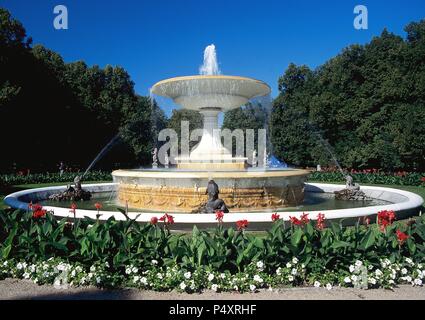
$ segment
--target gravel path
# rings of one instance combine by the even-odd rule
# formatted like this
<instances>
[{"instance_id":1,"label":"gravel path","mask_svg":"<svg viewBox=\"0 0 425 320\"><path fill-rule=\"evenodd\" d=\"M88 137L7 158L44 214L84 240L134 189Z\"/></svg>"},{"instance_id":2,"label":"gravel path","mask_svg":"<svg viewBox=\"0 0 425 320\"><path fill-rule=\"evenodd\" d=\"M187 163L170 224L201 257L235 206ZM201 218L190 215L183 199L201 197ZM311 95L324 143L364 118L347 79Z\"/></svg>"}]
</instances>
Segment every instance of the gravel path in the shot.
<instances>
[{"instance_id":1,"label":"gravel path","mask_svg":"<svg viewBox=\"0 0 425 320\"><path fill-rule=\"evenodd\" d=\"M407 285L403 285L393 291L381 289L364 290L349 288L335 288L329 291L323 288L299 288L281 289L272 292L268 291L263 291L256 293L247 293L243 294L233 293L216 293L212 291L207 291L201 294L188 294L173 292L158 292L132 289L114 290L104 290L92 287L60 289L46 285L39 286L27 280L5 279L0 282L0 300L17 299L82 300L102 299L113 300L117 299L134 300L241 300L347 300L417 300L415 299L425 300L425 287L414 287Z\"/></svg>"}]
</instances>

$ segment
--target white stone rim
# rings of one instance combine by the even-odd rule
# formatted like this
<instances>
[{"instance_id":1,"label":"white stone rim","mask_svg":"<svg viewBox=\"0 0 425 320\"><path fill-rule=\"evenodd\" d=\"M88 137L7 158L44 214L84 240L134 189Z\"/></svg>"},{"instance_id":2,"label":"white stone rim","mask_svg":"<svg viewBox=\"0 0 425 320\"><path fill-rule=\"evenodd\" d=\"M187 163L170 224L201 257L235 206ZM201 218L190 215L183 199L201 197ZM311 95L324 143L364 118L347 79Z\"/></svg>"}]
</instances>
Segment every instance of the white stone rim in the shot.
<instances>
[{"instance_id":1,"label":"white stone rim","mask_svg":"<svg viewBox=\"0 0 425 320\"><path fill-rule=\"evenodd\" d=\"M383 191L395 193L406 198L406 200L391 204L358 208L344 209L338 209L315 211L308 211L309 219L316 220L319 213L324 214L326 219L330 220L334 219L355 218L376 215L379 211L386 210L392 210L397 212L419 208L424 203L424 199L420 196L411 192L393 188L373 186L362 186L362 190L368 190ZM252 223L267 223L271 222L271 214L276 211L271 210L263 212L254 212L234 213L224 214L223 223L233 223L239 220L246 219ZM52 187L47 187L23 190L11 194L5 197L4 202L10 206L13 202L15 208L27 208L28 204L18 199L22 196L45 191L58 190L64 190L66 186L54 186ZM175 223L182 224L213 224L217 223L215 214L191 214L179 213L173 215ZM151 218L155 217L160 218L163 214L156 212L148 213L128 212L129 217L133 219L137 217L136 221L141 222L150 222ZM45 209L53 211L55 216L66 218L73 218L74 216L69 208L65 208L50 206L44 206ZM316 187L326 192L342 189L345 185L335 184L313 183L306 183L306 186ZM113 216L117 220L125 220L124 215L118 211L105 211L101 210L99 220L106 220ZM76 218L81 218L88 217L96 220L97 210L76 209ZM289 221L290 216L298 217L305 212L302 211L293 211L289 212L277 212L284 221ZM113 187L117 185L116 183L102 183L98 184L86 184L82 186L88 188L95 187Z\"/></svg>"}]
</instances>

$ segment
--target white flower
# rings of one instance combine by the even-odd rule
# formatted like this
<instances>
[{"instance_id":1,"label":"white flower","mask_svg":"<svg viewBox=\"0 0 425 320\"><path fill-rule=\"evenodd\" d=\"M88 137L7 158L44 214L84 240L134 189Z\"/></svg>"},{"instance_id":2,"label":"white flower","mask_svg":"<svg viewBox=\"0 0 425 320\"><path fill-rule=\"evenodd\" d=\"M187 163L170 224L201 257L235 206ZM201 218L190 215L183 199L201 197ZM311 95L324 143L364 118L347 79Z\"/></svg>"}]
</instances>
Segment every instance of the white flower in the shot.
<instances>
[{"instance_id":1,"label":"white flower","mask_svg":"<svg viewBox=\"0 0 425 320\"><path fill-rule=\"evenodd\" d=\"M294 281L294 278L291 274L290 276L289 274L288 279L290 282Z\"/></svg>"},{"instance_id":2,"label":"white flower","mask_svg":"<svg viewBox=\"0 0 425 320\"><path fill-rule=\"evenodd\" d=\"M301 268L304 269L305 269L305 264L301 264Z\"/></svg>"},{"instance_id":3,"label":"white flower","mask_svg":"<svg viewBox=\"0 0 425 320\"><path fill-rule=\"evenodd\" d=\"M186 279L190 279L191 277L191 272L186 272L185 274L184 272L184 276Z\"/></svg>"},{"instance_id":4,"label":"white flower","mask_svg":"<svg viewBox=\"0 0 425 320\"><path fill-rule=\"evenodd\" d=\"M95 272L96 270L96 268L93 264L90 268L90 272Z\"/></svg>"},{"instance_id":5,"label":"white flower","mask_svg":"<svg viewBox=\"0 0 425 320\"><path fill-rule=\"evenodd\" d=\"M404 269L401 269L401 273L404 275L408 273L407 269L406 268L402 268Z\"/></svg>"},{"instance_id":6,"label":"white flower","mask_svg":"<svg viewBox=\"0 0 425 320\"><path fill-rule=\"evenodd\" d=\"M261 283L263 282L263 280L259 275L255 275L254 277L254 281Z\"/></svg>"},{"instance_id":7,"label":"white flower","mask_svg":"<svg viewBox=\"0 0 425 320\"><path fill-rule=\"evenodd\" d=\"M326 289L329 290L333 289L332 288L332 285L329 283L326 284Z\"/></svg>"},{"instance_id":8,"label":"white flower","mask_svg":"<svg viewBox=\"0 0 425 320\"><path fill-rule=\"evenodd\" d=\"M349 270L352 274L355 270L355 269L354 265L350 265L349 268Z\"/></svg>"},{"instance_id":9,"label":"white flower","mask_svg":"<svg viewBox=\"0 0 425 320\"><path fill-rule=\"evenodd\" d=\"M212 281L214 278L215 277L214 274L210 273L208 276L208 281Z\"/></svg>"},{"instance_id":10,"label":"white flower","mask_svg":"<svg viewBox=\"0 0 425 320\"><path fill-rule=\"evenodd\" d=\"M278 275L281 275L281 268L279 267L276 271L277 276Z\"/></svg>"},{"instance_id":11,"label":"white flower","mask_svg":"<svg viewBox=\"0 0 425 320\"><path fill-rule=\"evenodd\" d=\"M30 272L34 273L36 270L36 266L35 265L31 265L29 269L30 269Z\"/></svg>"},{"instance_id":12,"label":"white flower","mask_svg":"<svg viewBox=\"0 0 425 320\"><path fill-rule=\"evenodd\" d=\"M394 284L394 280L389 280L389 284Z\"/></svg>"},{"instance_id":13,"label":"white flower","mask_svg":"<svg viewBox=\"0 0 425 320\"><path fill-rule=\"evenodd\" d=\"M298 260L295 256L292 260L293 265L294 264L297 264L298 262Z\"/></svg>"},{"instance_id":14,"label":"white flower","mask_svg":"<svg viewBox=\"0 0 425 320\"><path fill-rule=\"evenodd\" d=\"M80 281L80 284L84 284L86 282L86 278L84 277L82 277Z\"/></svg>"},{"instance_id":15,"label":"white flower","mask_svg":"<svg viewBox=\"0 0 425 320\"><path fill-rule=\"evenodd\" d=\"M383 275L382 271L380 269L376 269L378 270L375 270L375 273L376 277L379 277Z\"/></svg>"},{"instance_id":16,"label":"white flower","mask_svg":"<svg viewBox=\"0 0 425 320\"><path fill-rule=\"evenodd\" d=\"M163 279L163 275L161 273L157 273L157 278L162 279Z\"/></svg>"},{"instance_id":17,"label":"white flower","mask_svg":"<svg viewBox=\"0 0 425 320\"><path fill-rule=\"evenodd\" d=\"M59 287L57 286L61 286L61 281L59 280L55 280L54 282L54 286Z\"/></svg>"},{"instance_id":18,"label":"white flower","mask_svg":"<svg viewBox=\"0 0 425 320\"><path fill-rule=\"evenodd\" d=\"M362 261L358 260L356 260L355 265L357 267L361 267L363 265Z\"/></svg>"},{"instance_id":19,"label":"white flower","mask_svg":"<svg viewBox=\"0 0 425 320\"><path fill-rule=\"evenodd\" d=\"M71 273L71 276L74 277L75 277L76 273L76 272L74 269Z\"/></svg>"},{"instance_id":20,"label":"white flower","mask_svg":"<svg viewBox=\"0 0 425 320\"><path fill-rule=\"evenodd\" d=\"M147 278L146 277L142 277L140 280L140 281L142 284L147 285L148 281L147 283Z\"/></svg>"},{"instance_id":21,"label":"white flower","mask_svg":"<svg viewBox=\"0 0 425 320\"><path fill-rule=\"evenodd\" d=\"M357 282L358 278L356 275L352 275L351 278L351 279L353 282Z\"/></svg>"},{"instance_id":22,"label":"white flower","mask_svg":"<svg viewBox=\"0 0 425 320\"><path fill-rule=\"evenodd\" d=\"M252 284L250 286L250 290L253 291L257 290L256 289L256 286Z\"/></svg>"},{"instance_id":23,"label":"white flower","mask_svg":"<svg viewBox=\"0 0 425 320\"><path fill-rule=\"evenodd\" d=\"M24 279L29 279L30 278L30 274L26 272L23 274Z\"/></svg>"},{"instance_id":24,"label":"white flower","mask_svg":"<svg viewBox=\"0 0 425 320\"><path fill-rule=\"evenodd\" d=\"M157 260L153 260L150 262L154 265L157 265L158 263L158 261Z\"/></svg>"},{"instance_id":25,"label":"white flower","mask_svg":"<svg viewBox=\"0 0 425 320\"><path fill-rule=\"evenodd\" d=\"M344 280L345 283L351 283L351 279L349 277L345 277Z\"/></svg>"},{"instance_id":26,"label":"white flower","mask_svg":"<svg viewBox=\"0 0 425 320\"><path fill-rule=\"evenodd\" d=\"M19 262L16 267L19 271L20 270L23 268L23 264Z\"/></svg>"},{"instance_id":27,"label":"white flower","mask_svg":"<svg viewBox=\"0 0 425 320\"><path fill-rule=\"evenodd\" d=\"M226 274L225 273L221 273L220 276L223 280L224 279L226 278Z\"/></svg>"},{"instance_id":28,"label":"white flower","mask_svg":"<svg viewBox=\"0 0 425 320\"><path fill-rule=\"evenodd\" d=\"M373 285L377 284L376 283L376 279L372 277L368 279L368 282L372 284Z\"/></svg>"},{"instance_id":29,"label":"white flower","mask_svg":"<svg viewBox=\"0 0 425 320\"><path fill-rule=\"evenodd\" d=\"M140 277L138 276L134 276L133 281L135 283L139 281Z\"/></svg>"},{"instance_id":30,"label":"white flower","mask_svg":"<svg viewBox=\"0 0 425 320\"><path fill-rule=\"evenodd\" d=\"M322 284L318 281L315 281L314 283L314 287L320 287L321 285Z\"/></svg>"},{"instance_id":31,"label":"white flower","mask_svg":"<svg viewBox=\"0 0 425 320\"><path fill-rule=\"evenodd\" d=\"M232 288L234 288L234 290L238 291L239 289L237 285L236 285Z\"/></svg>"},{"instance_id":32,"label":"white flower","mask_svg":"<svg viewBox=\"0 0 425 320\"><path fill-rule=\"evenodd\" d=\"M218 289L218 285L217 284L213 284L211 287L212 290L216 292Z\"/></svg>"},{"instance_id":33,"label":"white flower","mask_svg":"<svg viewBox=\"0 0 425 320\"><path fill-rule=\"evenodd\" d=\"M422 280L420 279L415 279L414 282L414 284L418 286L422 286Z\"/></svg>"},{"instance_id":34,"label":"white flower","mask_svg":"<svg viewBox=\"0 0 425 320\"><path fill-rule=\"evenodd\" d=\"M105 265L108 269L110 266L108 262L106 260Z\"/></svg>"},{"instance_id":35,"label":"white flower","mask_svg":"<svg viewBox=\"0 0 425 320\"><path fill-rule=\"evenodd\" d=\"M405 258L405 261L409 264L413 264L413 262L411 258Z\"/></svg>"},{"instance_id":36,"label":"white flower","mask_svg":"<svg viewBox=\"0 0 425 320\"><path fill-rule=\"evenodd\" d=\"M137 273L138 272L138 268L136 267L134 267L130 270L134 273Z\"/></svg>"},{"instance_id":37,"label":"white flower","mask_svg":"<svg viewBox=\"0 0 425 320\"><path fill-rule=\"evenodd\" d=\"M369 265L367 269L370 270L374 269L373 268L373 265Z\"/></svg>"},{"instance_id":38,"label":"white flower","mask_svg":"<svg viewBox=\"0 0 425 320\"><path fill-rule=\"evenodd\" d=\"M181 282L180 287L181 290L185 290L186 286L187 285L183 282Z\"/></svg>"},{"instance_id":39,"label":"white flower","mask_svg":"<svg viewBox=\"0 0 425 320\"><path fill-rule=\"evenodd\" d=\"M286 265L287 268L291 268L292 266L292 265L289 261Z\"/></svg>"},{"instance_id":40,"label":"white flower","mask_svg":"<svg viewBox=\"0 0 425 320\"><path fill-rule=\"evenodd\" d=\"M297 273L297 271L294 267L291 271L292 276L293 275L296 275Z\"/></svg>"},{"instance_id":41,"label":"white flower","mask_svg":"<svg viewBox=\"0 0 425 320\"><path fill-rule=\"evenodd\" d=\"M258 261L256 265L257 265L257 268L261 269L265 266L264 265L263 261Z\"/></svg>"},{"instance_id":42,"label":"white flower","mask_svg":"<svg viewBox=\"0 0 425 320\"><path fill-rule=\"evenodd\" d=\"M412 280L411 276L406 276L405 279L407 282L411 282Z\"/></svg>"},{"instance_id":43,"label":"white flower","mask_svg":"<svg viewBox=\"0 0 425 320\"><path fill-rule=\"evenodd\" d=\"M7 266L8 265L8 261L5 261L3 264L3 266Z\"/></svg>"},{"instance_id":44,"label":"white flower","mask_svg":"<svg viewBox=\"0 0 425 320\"><path fill-rule=\"evenodd\" d=\"M96 282L98 285L101 281L101 278L99 277L96 278Z\"/></svg>"}]
</instances>

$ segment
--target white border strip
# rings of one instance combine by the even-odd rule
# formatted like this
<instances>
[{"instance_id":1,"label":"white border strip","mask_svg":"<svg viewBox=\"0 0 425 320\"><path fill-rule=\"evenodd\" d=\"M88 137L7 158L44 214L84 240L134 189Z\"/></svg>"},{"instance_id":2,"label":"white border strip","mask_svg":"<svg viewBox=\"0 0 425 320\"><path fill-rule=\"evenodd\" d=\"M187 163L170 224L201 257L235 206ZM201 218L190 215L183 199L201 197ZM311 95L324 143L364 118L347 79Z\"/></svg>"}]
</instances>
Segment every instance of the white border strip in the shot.
<instances>
[{"instance_id":1,"label":"white border strip","mask_svg":"<svg viewBox=\"0 0 425 320\"><path fill-rule=\"evenodd\" d=\"M315 211L309 211L309 218L316 220L319 213L325 214L325 219L335 219L359 217L373 215L382 210L392 210L396 212L415 209L419 207L424 203L424 199L418 195L414 193L398 189L374 186L362 186L360 190L367 191L377 191L394 193L406 198L406 200L386 205L364 207L362 208L342 209ZM275 211L269 210L265 212L254 212L234 213L224 214L223 223L233 223L239 220L246 219L250 222L271 222L271 214ZM26 209L28 204L19 200L20 197L45 191L57 191L64 190L65 186L54 186L50 187L31 189L16 192L5 197L4 202L12 207L17 208ZM217 223L215 214L190 214L180 213L173 215L175 223L188 224L212 224ZM306 183L306 187L318 188L323 192L331 192L343 189L345 185L314 183ZM161 217L162 213L145 213L129 212L128 214L132 219L139 215L136 221L143 222L149 222L152 217ZM50 206L43 207L48 210L53 210L55 216L62 217L73 218L73 214L70 209ZM124 215L117 211L101 211L100 220L106 220L113 216L117 220L125 220ZM97 210L76 209L76 218L89 217L96 220ZM104 183L100 184L87 184L83 186L89 190L98 187L112 190L117 184L115 183ZM290 212L279 212L280 217L287 222L290 216L294 216L299 217L304 211Z\"/></svg>"}]
</instances>

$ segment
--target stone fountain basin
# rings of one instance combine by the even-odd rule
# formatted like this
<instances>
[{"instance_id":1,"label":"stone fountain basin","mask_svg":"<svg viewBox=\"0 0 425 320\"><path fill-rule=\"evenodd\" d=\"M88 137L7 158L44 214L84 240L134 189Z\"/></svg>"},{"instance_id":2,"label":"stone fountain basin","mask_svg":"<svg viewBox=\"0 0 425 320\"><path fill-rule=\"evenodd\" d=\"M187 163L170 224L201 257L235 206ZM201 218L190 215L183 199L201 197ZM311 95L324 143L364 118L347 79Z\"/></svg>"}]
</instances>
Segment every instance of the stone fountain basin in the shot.
<instances>
[{"instance_id":1,"label":"stone fountain basin","mask_svg":"<svg viewBox=\"0 0 425 320\"><path fill-rule=\"evenodd\" d=\"M195 76L189 76L177 77L164 80L157 83L152 87L151 92L156 95L168 97L185 108L198 111L203 108L214 107L219 107L223 111L231 110L245 104L252 98L269 94L271 90L267 84L259 80L251 78L237 76L215 75L197 75Z\"/></svg>"},{"instance_id":2,"label":"stone fountain basin","mask_svg":"<svg viewBox=\"0 0 425 320\"><path fill-rule=\"evenodd\" d=\"M182 213L196 211L206 200L206 188L208 181L212 179L218 184L220 189L219 198L223 199L231 212L257 212L265 209L276 210L290 206L295 206L303 201L304 195L304 184L310 171L297 169L264 170L264 168L246 170L236 171L232 170L224 171L197 171L169 169L165 170L117 170L112 172L114 182L118 182L117 197L119 202L123 207L127 203L129 207L142 209L143 211L182 212Z\"/></svg>"},{"instance_id":3,"label":"stone fountain basin","mask_svg":"<svg viewBox=\"0 0 425 320\"><path fill-rule=\"evenodd\" d=\"M423 198L411 192L392 188L373 186L364 186L360 189L365 192L367 196L391 202L391 204L348 209L309 211L309 216L312 220L316 220L319 213L324 213L327 220L338 221L345 225L351 225L357 222L360 218L368 216L373 220L378 212L382 210L394 210L399 220L417 214L424 202ZM23 190L9 195L3 200L6 204L12 207L26 210L30 201L36 202L45 199L51 194L65 190L64 186ZM265 210L261 212L227 213L224 217L224 226L234 226L236 221L246 219L250 222L248 230L265 230L270 227L272 210ZM216 223L215 214L199 214L179 213L174 215L175 224L171 227L175 230L190 230L195 225L201 228L214 227ZM314 183L305 183L305 192L322 192L331 193L342 189L345 185ZM94 193L99 192L114 192L117 187L117 183L103 183L101 184L87 184L82 187ZM68 208L45 206L45 209L52 210L56 218L73 218L73 215ZM138 214L137 221L143 223L150 222L152 217L160 217L162 213L145 213L129 212L130 217L135 219ZM100 220L106 220L113 216L116 220L125 220L124 216L118 211L101 211ZM97 210L90 210L76 209L76 218L88 217L96 220ZM290 216L300 216L303 212L295 212L279 212L281 218L285 221L289 221Z\"/></svg>"}]
</instances>

